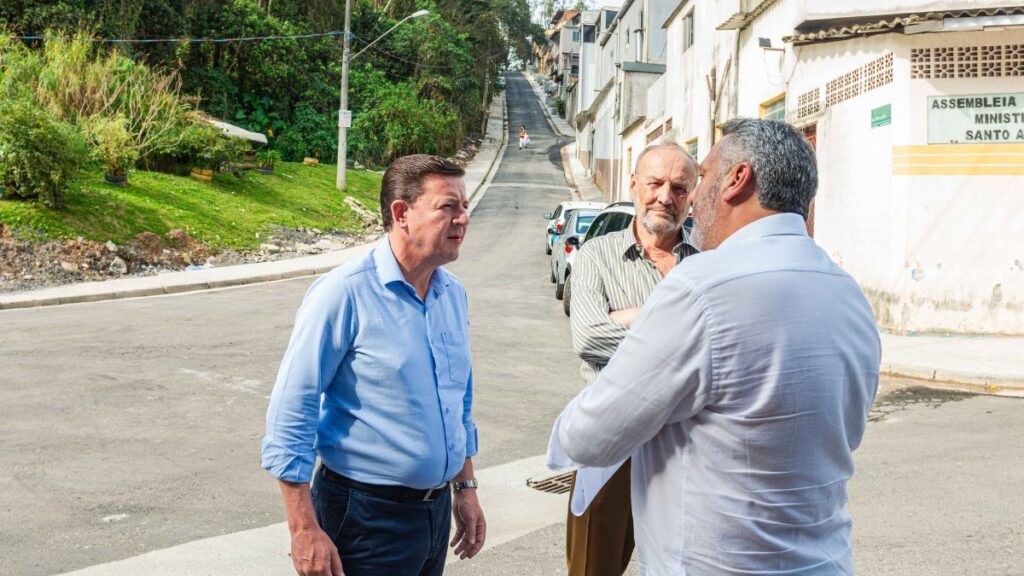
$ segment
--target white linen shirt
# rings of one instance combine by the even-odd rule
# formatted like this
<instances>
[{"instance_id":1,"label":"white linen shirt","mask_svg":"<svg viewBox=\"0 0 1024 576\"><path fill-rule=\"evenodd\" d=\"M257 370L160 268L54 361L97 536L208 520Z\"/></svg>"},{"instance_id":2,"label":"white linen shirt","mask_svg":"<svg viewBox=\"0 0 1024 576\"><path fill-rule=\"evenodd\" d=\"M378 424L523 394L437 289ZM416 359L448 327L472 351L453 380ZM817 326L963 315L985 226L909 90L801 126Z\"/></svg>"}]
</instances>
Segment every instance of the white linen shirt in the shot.
<instances>
[{"instance_id":1,"label":"white linen shirt","mask_svg":"<svg viewBox=\"0 0 1024 576\"><path fill-rule=\"evenodd\" d=\"M655 289L601 376L568 405L555 424L550 445L549 463L609 466L632 454L632 504L641 575L787 574L792 575L853 574L846 482L853 474L852 451L860 444L878 384L881 345L872 313L858 285L807 236L803 218L794 214L778 214L756 221L733 234L716 249L684 259Z\"/></svg>"}]
</instances>

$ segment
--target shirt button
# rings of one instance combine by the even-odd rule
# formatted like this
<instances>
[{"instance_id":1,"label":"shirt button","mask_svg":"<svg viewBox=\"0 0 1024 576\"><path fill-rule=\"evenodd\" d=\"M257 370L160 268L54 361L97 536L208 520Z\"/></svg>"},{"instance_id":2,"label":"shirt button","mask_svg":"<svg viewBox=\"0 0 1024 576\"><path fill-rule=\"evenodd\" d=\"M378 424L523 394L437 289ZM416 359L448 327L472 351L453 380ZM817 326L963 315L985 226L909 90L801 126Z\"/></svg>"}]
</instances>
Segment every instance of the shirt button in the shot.
<instances>
[{"instance_id":1,"label":"shirt button","mask_svg":"<svg viewBox=\"0 0 1024 576\"><path fill-rule=\"evenodd\" d=\"M448 407L445 408L445 413L448 414L450 414L450 408Z\"/></svg>"}]
</instances>

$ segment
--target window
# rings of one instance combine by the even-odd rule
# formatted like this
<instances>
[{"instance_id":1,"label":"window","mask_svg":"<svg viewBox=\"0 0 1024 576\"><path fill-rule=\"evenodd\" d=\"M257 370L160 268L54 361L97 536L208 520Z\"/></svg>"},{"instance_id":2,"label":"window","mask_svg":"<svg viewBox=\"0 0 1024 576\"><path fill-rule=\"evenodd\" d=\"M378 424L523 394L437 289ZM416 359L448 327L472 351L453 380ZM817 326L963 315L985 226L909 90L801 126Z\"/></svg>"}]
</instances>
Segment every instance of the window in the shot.
<instances>
[{"instance_id":1,"label":"window","mask_svg":"<svg viewBox=\"0 0 1024 576\"><path fill-rule=\"evenodd\" d=\"M638 63L644 61L643 52L643 30L639 29L635 31L635 59Z\"/></svg>"},{"instance_id":2,"label":"window","mask_svg":"<svg viewBox=\"0 0 1024 576\"><path fill-rule=\"evenodd\" d=\"M694 11L691 10L683 19L683 50L684 52L694 45Z\"/></svg>"},{"instance_id":3,"label":"window","mask_svg":"<svg viewBox=\"0 0 1024 576\"><path fill-rule=\"evenodd\" d=\"M687 152L692 158L696 159L698 152L698 138L692 138L684 143L684 146Z\"/></svg>"},{"instance_id":4,"label":"window","mask_svg":"<svg viewBox=\"0 0 1024 576\"><path fill-rule=\"evenodd\" d=\"M633 168L633 164L632 160L633 156L633 148L629 147L627 150L627 161L626 165L628 170L632 173Z\"/></svg>"},{"instance_id":5,"label":"window","mask_svg":"<svg viewBox=\"0 0 1024 576\"><path fill-rule=\"evenodd\" d=\"M786 109L785 92L765 102L760 105L760 118L768 120L777 120L784 121Z\"/></svg>"},{"instance_id":6,"label":"window","mask_svg":"<svg viewBox=\"0 0 1024 576\"><path fill-rule=\"evenodd\" d=\"M578 30L573 30L572 35L572 41L577 44L580 40L580 34Z\"/></svg>"}]
</instances>

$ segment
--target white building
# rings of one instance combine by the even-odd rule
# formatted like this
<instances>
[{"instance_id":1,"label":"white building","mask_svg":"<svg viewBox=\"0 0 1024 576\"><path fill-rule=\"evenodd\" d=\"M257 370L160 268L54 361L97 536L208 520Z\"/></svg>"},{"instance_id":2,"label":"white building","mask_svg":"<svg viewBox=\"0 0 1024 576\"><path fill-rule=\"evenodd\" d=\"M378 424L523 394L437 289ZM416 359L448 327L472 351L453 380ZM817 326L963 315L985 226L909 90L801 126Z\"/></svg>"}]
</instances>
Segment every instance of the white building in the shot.
<instances>
[{"instance_id":1,"label":"white building","mask_svg":"<svg viewBox=\"0 0 1024 576\"><path fill-rule=\"evenodd\" d=\"M670 140L685 145L701 159L715 142L722 122L737 116L784 119L802 129L818 150L819 189L809 227L820 245L862 284L882 327L899 332L941 332L1024 335L1024 182L1024 3L986 1L860 0L854 3L825 0L684 0L675 4L660 25L666 32L665 74L647 93L642 130L626 131L623 146L635 152L648 142ZM617 176L628 175L627 154L621 152Z\"/></svg>"}]
</instances>

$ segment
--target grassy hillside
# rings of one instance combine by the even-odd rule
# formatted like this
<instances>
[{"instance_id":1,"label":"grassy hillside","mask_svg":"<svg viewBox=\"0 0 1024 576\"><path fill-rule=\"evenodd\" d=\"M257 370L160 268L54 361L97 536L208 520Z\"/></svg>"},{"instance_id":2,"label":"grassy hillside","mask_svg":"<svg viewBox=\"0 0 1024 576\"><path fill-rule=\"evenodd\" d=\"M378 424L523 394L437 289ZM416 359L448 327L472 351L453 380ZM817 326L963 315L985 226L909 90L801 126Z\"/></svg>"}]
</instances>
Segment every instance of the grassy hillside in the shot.
<instances>
[{"instance_id":1,"label":"grassy hillside","mask_svg":"<svg viewBox=\"0 0 1024 576\"><path fill-rule=\"evenodd\" d=\"M249 172L241 179L229 174L218 174L210 184L161 173L138 171L131 173L128 187L118 188L104 183L101 168L84 172L67 196L67 206L61 210L53 210L36 203L0 199L0 222L16 228L29 228L39 233L40 240L78 237L100 241L126 242L142 231L163 234L172 229L185 229L192 237L214 248L248 248L258 246L260 239L256 236L272 224L357 231L361 223L344 201L345 196L352 196L373 211L377 211L381 175L370 172L350 170L347 175L347 189L344 193L335 190L335 170L333 166L308 167L298 163L278 162L272 175Z\"/></svg>"}]
</instances>

